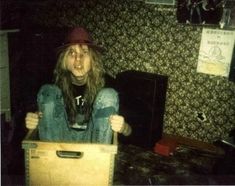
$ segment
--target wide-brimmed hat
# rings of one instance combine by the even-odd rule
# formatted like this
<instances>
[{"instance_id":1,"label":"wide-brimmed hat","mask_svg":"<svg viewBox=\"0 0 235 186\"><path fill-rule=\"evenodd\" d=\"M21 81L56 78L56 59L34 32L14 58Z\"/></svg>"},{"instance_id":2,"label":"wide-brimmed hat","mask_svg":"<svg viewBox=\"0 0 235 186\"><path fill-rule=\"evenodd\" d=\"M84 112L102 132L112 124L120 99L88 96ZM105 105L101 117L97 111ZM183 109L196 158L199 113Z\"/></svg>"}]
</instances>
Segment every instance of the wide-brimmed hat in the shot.
<instances>
[{"instance_id":1,"label":"wide-brimmed hat","mask_svg":"<svg viewBox=\"0 0 235 186\"><path fill-rule=\"evenodd\" d=\"M74 27L76 28L69 29L69 30L66 36L63 44L59 48L59 49L67 47L71 45L78 44L83 44L87 45L92 48L99 51L99 52L103 52L104 49L96 43L94 41L91 36L85 28L81 27Z\"/></svg>"}]
</instances>

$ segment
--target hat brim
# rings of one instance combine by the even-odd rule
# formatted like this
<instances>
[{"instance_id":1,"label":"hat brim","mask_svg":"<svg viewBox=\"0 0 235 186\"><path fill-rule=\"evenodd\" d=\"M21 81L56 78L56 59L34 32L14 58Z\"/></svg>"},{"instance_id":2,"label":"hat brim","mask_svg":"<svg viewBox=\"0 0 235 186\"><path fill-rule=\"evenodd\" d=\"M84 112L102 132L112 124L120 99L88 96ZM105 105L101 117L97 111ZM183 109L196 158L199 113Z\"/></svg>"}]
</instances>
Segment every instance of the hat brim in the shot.
<instances>
[{"instance_id":1,"label":"hat brim","mask_svg":"<svg viewBox=\"0 0 235 186\"><path fill-rule=\"evenodd\" d=\"M63 50L68 47L72 45L77 45L75 44L83 45L87 45L87 46L92 48L101 53L105 52L104 51L104 48L94 43L80 42L73 42L71 43L67 43L60 45L62 46L57 47L57 50Z\"/></svg>"}]
</instances>

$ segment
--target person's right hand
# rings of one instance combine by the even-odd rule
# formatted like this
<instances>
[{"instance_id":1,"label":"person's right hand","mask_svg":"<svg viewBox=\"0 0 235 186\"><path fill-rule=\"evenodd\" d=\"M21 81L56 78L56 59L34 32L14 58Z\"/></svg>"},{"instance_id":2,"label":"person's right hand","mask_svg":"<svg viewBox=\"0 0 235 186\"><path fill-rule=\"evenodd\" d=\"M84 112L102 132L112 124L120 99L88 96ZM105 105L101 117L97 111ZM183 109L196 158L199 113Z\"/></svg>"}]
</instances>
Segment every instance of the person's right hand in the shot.
<instances>
[{"instance_id":1,"label":"person's right hand","mask_svg":"<svg viewBox=\"0 0 235 186\"><path fill-rule=\"evenodd\" d=\"M32 113L34 112L28 112L26 115L25 121L26 125L26 128L31 129L35 129L37 126L39 122L39 118L43 117L42 116L42 113L40 112Z\"/></svg>"}]
</instances>

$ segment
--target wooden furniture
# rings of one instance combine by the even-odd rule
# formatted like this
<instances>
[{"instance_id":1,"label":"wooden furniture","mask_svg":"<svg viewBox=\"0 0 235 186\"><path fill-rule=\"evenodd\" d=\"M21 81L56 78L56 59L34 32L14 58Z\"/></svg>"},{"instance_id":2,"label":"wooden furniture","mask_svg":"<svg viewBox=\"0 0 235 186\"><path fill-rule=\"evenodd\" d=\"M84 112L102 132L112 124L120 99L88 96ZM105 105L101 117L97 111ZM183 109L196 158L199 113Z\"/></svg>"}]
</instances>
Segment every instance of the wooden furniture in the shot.
<instances>
[{"instance_id":1,"label":"wooden furniture","mask_svg":"<svg viewBox=\"0 0 235 186\"><path fill-rule=\"evenodd\" d=\"M16 32L20 31L17 29L13 29L15 30L0 30L0 77L0 87L1 93L0 102L0 106L1 114L4 114L5 112L5 117L7 122L11 120L11 109L10 90L10 82L9 67L9 63L8 44L8 33Z\"/></svg>"},{"instance_id":2,"label":"wooden furniture","mask_svg":"<svg viewBox=\"0 0 235 186\"><path fill-rule=\"evenodd\" d=\"M178 145L187 146L188 148L192 148L197 149L202 151L207 152L213 153L219 155L224 155L224 151L220 148L210 143L208 143L200 141L197 140L184 137L170 134L164 133L163 135L163 139L166 139L175 141Z\"/></svg>"},{"instance_id":3,"label":"wooden furniture","mask_svg":"<svg viewBox=\"0 0 235 186\"><path fill-rule=\"evenodd\" d=\"M151 73L132 70L128 70L117 74L116 81L116 89L119 93L120 101L120 114L124 116L125 120L131 125L132 129L132 133L130 136L121 138L122 137L120 134L120 142L127 144L131 144L143 147L152 148L157 141L161 139L162 135L164 118L166 96L168 80L167 76Z\"/></svg>"}]
</instances>

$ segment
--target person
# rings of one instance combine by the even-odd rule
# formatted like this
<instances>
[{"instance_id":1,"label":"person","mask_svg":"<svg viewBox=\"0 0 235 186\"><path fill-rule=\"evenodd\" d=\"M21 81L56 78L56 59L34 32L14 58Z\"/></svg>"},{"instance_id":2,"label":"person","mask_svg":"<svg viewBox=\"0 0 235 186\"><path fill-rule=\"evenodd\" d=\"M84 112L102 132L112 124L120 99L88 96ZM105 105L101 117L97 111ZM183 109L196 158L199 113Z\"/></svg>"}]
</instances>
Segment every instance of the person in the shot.
<instances>
[{"instance_id":1,"label":"person","mask_svg":"<svg viewBox=\"0 0 235 186\"><path fill-rule=\"evenodd\" d=\"M195 12L197 13L198 23L202 23L201 7L201 4L205 1L201 0L202 1L196 0L188 0L187 3L187 8L188 8L190 13L189 14L189 20L186 20L190 22L188 23L194 23L193 17Z\"/></svg>"},{"instance_id":2,"label":"person","mask_svg":"<svg viewBox=\"0 0 235 186\"><path fill-rule=\"evenodd\" d=\"M105 88L104 69L101 62L101 55L103 51L103 48L95 43L85 28L79 27L75 27L69 31L64 43L58 49L59 53L57 62L54 71L54 84L46 84L41 87L37 95L38 112L27 112L25 120L26 128L30 129L34 129L38 127L39 135L40 140L59 141L73 141L110 144L112 140L112 135L113 131L123 134L125 136L129 136L132 131L130 125L126 123L124 117L118 114L119 108L119 99L117 91L112 88L106 87Z\"/></svg>"}]
</instances>

